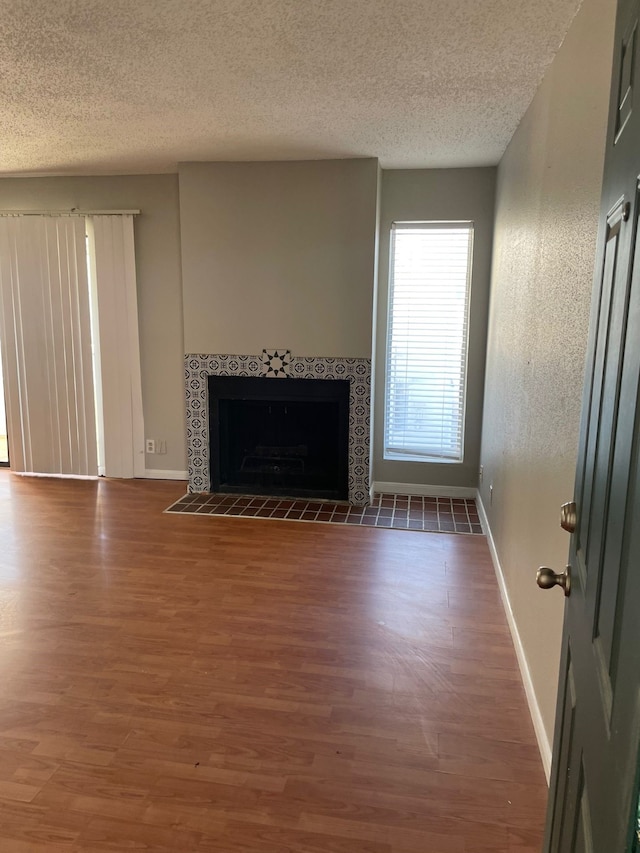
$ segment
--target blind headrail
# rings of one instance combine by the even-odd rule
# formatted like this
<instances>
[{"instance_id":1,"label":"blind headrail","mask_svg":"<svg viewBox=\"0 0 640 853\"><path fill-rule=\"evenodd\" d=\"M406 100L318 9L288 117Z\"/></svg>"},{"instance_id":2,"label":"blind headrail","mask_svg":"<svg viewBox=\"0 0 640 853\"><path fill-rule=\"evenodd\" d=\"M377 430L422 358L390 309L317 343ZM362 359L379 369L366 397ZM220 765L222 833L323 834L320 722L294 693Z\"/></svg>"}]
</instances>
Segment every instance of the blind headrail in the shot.
<instances>
[{"instance_id":1,"label":"blind headrail","mask_svg":"<svg viewBox=\"0 0 640 853\"><path fill-rule=\"evenodd\" d=\"M0 217L40 216L75 216L82 217L92 215L138 215L142 212L138 209L95 210L82 210L77 208L73 208L68 210L0 210Z\"/></svg>"},{"instance_id":2,"label":"blind headrail","mask_svg":"<svg viewBox=\"0 0 640 853\"><path fill-rule=\"evenodd\" d=\"M431 230L441 229L446 230L448 229L453 230L460 228L467 228L473 225L473 220L456 220L428 221L408 220L406 221L396 221L392 222L391 229L393 231L411 230L420 229L427 227Z\"/></svg>"}]
</instances>

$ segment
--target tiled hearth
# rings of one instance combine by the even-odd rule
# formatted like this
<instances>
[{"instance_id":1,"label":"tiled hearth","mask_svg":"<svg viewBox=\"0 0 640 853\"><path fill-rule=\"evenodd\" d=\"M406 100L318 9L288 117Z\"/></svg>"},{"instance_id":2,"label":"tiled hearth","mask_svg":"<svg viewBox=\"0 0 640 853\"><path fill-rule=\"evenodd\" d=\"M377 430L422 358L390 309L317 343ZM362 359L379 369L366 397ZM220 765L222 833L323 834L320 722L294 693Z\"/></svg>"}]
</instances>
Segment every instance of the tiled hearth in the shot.
<instances>
[{"instance_id":1,"label":"tiled hearth","mask_svg":"<svg viewBox=\"0 0 640 853\"><path fill-rule=\"evenodd\" d=\"M349 422L348 486L349 503L355 506L365 506L369 499L370 445L370 423L371 360L362 358L298 357L285 350L280 351L264 350L262 355L190 354L185 355L185 388L187 412L188 491L195 494L207 491L210 487L207 376L269 376L274 383L281 377L305 379L344 379L350 381Z\"/></svg>"},{"instance_id":2,"label":"tiled hearth","mask_svg":"<svg viewBox=\"0 0 640 853\"><path fill-rule=\"evenodd\" d=\"M369 506L351 506L346 503L217 494L187 494L166 510L167 512L208 516L224 516L332 523L434 532L478 534L482 532L475 501L471 499L420 497L391 494L377 494Z\"/></svg>"}]
</instances>

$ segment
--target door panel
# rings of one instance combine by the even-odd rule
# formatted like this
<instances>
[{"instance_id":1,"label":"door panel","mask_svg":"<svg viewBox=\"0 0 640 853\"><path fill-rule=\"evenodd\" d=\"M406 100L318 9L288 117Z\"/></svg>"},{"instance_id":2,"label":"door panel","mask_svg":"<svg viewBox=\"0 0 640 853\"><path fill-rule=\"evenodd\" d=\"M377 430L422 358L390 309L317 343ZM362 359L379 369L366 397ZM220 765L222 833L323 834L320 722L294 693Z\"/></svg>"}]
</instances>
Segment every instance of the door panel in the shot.
<instances>
[{"instance_id":1,"label":"door panel","mask_svg":"<svg viewBox=\"0 0 640 853\"><path fill-rule=\"evenodd\" d=\"M571 595L566 603L556 736L545 849L549 853L631 853L637 809L638 748L640 743L640 411L640 249L638 237L640 154L640 111L633 108L638 85L638 24L640 0L619 0L600 227L576 482L577 528L572 537L569 559L573 572Z\"/></svg>"},{"instance_id":2,"label":"door panel","mask_svg":"<svg viewBox=\"0 0 640 853\"><path fill-rule=\"evenodd\" d=\"M597 306L597 332L589 398L589 410L587 442L587 456L594 459L600 450L598 443L600 437L598 425L603 402L603 391L611 317L613 285L618 265L618 253L624 205L623 201L619 201L613 211L607 218L602 279ZM584 479L582 491L582 506L590 510L581 514L578 529L578 549L581 554L589 549L592 530L602 518L594 513L594 482L596 471L594 466L584 471ZM587 566L583 564L582 569L586 572ZM595 534L601 535L601 530ZM586 580L585 573L582 580Z\"/></svg>"},{"instance_id":3,"label":"door panel","mask_svg":"<svg viewBox=\"0 0 640 853\"><path fill-rule=\"evenodd\" d=\"M553 816L553 824L551 828L551 844L553 850L563 849L561 845L561 835L566 833L566 828L572 826L574 822L573 816L578 797L576 788L577 780L575 774L569 773L568 768L577 766L576 757L574 753L576 743L575 730L576 692L569 650L561 705L562 711L562 717L559 730L560 734L560 745L559 762L560 766L568 770L558 778L556 794L556 810Z\"/></svg>"},{"instance_id":4,"label":"door panel","mask_svg":"<svg viewBox=\"0 0 640 853\"><path fill-rule=\"evenodd\" d=\"M579 811L577 818L574 838L570 849L574 850L578 853L593 853L593 831L589 804L588 789L586 785L584 764L581 761L578 790L579 796Z\"/></svg>"}]
</instances>

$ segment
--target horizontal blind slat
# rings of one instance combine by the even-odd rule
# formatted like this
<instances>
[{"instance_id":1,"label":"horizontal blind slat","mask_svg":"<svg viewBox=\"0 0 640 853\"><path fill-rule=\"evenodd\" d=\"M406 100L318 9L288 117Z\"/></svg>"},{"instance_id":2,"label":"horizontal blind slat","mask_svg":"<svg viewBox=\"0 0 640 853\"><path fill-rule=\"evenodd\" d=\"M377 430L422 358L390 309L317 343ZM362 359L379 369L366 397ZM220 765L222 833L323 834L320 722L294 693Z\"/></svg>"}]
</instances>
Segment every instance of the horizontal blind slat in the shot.
<instances>
[{"instance_id":1,"label":"horizontal blind slat","mask_svg":"<svg viewBox=\"0 0 640 853\"><path fill-rule=\"evenodd\" d=\"M391 252L390 301L385 390L385 456L462 460L464 422L470 274L473 228L472 223L394 223L392 227Z\"/></svg>"}]
</instances>

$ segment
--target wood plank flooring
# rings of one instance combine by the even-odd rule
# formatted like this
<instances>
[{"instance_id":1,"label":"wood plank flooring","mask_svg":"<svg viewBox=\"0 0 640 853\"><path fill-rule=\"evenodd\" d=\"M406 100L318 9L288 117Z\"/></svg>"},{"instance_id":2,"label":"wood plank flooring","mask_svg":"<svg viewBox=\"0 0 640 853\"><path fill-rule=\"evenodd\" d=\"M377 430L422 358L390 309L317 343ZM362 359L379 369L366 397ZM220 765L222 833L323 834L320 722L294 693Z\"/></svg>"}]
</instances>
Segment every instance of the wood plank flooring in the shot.
<instances>
[{"instance_id":1,"label":"wood plank flooring","mask_svg":"<svg viewBox=\"0 0 640 853\"><path fill-rule=\"evenodd\" d=\"M533 853L539 850L547 791L514 655L484 537L429 534L361 527L163 514L162 510L184 490L184 484L142 481L68 481L20 478L0 470L0 850L4 853L127 851L245 853Z\"/></svg>"}]
</instances>

